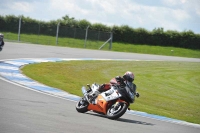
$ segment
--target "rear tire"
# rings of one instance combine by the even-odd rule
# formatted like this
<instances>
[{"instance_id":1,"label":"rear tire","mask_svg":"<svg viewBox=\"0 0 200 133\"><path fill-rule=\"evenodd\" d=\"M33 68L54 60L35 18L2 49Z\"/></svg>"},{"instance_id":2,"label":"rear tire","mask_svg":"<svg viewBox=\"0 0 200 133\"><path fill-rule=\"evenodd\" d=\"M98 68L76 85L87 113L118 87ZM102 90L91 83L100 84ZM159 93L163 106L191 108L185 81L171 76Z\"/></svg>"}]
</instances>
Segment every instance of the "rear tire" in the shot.
<instances>
[{"instance_id":1,"label":"rear tire","mask_svg":"<svg viewBox=\"0 0 200 133\"><path fill-rule=\"evenodd\" d=\"M88 111L88 108L87 110L89 103L82 98L77 102L76 106L76 110L81 113L84 113Z\"/></svg>"},{"instance_id":2,"label":"rear tire","mask_svg":"<svg viewBox=\"0 0 200 133\"><path fill-rule=\"evenodd\" d=\"M114 104L109 108L107 112L107 117L110 119L114 119L112 120L117 119L123 115L126 111L128 107L129 106L125 103L121 102L119 104L121 105L116 109L114 109Z\"/></svg>"}]
</instances>

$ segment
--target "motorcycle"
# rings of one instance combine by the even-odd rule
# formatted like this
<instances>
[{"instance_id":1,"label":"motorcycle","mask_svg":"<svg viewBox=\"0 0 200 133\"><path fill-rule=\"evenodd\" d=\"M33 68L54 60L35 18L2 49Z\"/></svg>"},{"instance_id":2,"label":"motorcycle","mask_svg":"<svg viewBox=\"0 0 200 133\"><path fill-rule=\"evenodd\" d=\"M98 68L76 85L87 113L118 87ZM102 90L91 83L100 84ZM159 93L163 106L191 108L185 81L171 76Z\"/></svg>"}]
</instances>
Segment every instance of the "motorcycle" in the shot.
<instances>
[{"instance_id":1,"label":"motorcycle","mask_svg":"<svg viewBox=\"0 0 200 133\"><path fill-rule=\"evenodd\" d=\"M123 88L116 84L112 84L110 89L104 92L100 93L99 94L97 90L99 87L99 85L95 83L91 86L87 84L88 88L87 90L86 87L83 86L82 88L82 92L84 96L77 102L76 106L76 110L80 113L84 113L88 111L93 111L93 112L105 115L108 119L117 119L123 115L127 110L127 109L130 110L129 105L130 107L130 103L133 103L133 100L135 95L127 93L126 89ZM97 97L92 101L91 100L91 96L93 97Z\"/></svg>"},{"instance_id":2,"label":"motorcycle","mask_svg":"<svg viewBox=\"0 0 200 133\"><path fill-rule=\"evenodd\" d=\"M3 47L2 43L4 42L0 41L0 51L2 51Z\"/></svg>"},{"instance_id":3,"label":"motorcycle","mask_svg":"<svg viewBox=\"0 0 200 133\"><path fill-rule=\"evenodd\" d=\"M2 51L4 45L3 36L4 38L3 34L0 33L0 51Z\"/></svg>"}]
</instances>

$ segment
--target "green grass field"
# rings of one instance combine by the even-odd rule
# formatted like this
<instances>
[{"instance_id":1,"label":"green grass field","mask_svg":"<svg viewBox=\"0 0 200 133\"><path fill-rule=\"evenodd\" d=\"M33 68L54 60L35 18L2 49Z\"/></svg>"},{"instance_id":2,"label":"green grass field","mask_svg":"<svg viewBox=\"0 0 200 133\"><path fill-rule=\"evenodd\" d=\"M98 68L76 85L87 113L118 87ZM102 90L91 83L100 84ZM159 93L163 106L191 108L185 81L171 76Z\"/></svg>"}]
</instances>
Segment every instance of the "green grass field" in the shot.
<instances>
[{"instance_id":1,"label":"green grass field","mask_svg":"<svg viewBox=\"0 0 200 133\"><path fill-rule=\"evenodd\" d=\"M109 81L113 77L118 75L122 75L128 70L134 72L135 76L135 82L137 86L137 90L140 94L140 98L137 98L134 104L131 105L131 109L164 116L187 121L200 124L200 63L184 62L162 62L128 61L67 61L69 62L46 63L34 64L28 65L22 68L22 72L29 77L42 83L52 87L58 88L73 94L77 95L82 96L81 89L82 85L91 84L95 82L101 84Z\"/></svg>"},{"instance_id":2,"label":"green grass field","mask_svg":"<svg viewBox=\"0 0 200 133\"><path fill-rule=\"evenodd\" d=\"M200 50L194 50L181 48L169 47L153 46L137 44L127 44L115 42L113 42L112 47L112 51L126 52L137 53L153 54L158 55L176 56L185 57L200 58ZM56 45L56 37L54 36L37 35L27 34L21 34L20 36L20 40L21 42L25 42L37 44L50 45ZM85 48L85 40L70 38L58 38L58 42L57 46L68 47L81 48ZM89 49L99 49L99 47L105 42L101 41L94 41L88 40L86 44L86 48ZM18 40L18 35L15 33L8 33L2 32L4 33L4 37L6 41L15 40L15 41ZM108 44L101 50L107 50L109 49L109 45Z\"/></svg>"}]
</instances>

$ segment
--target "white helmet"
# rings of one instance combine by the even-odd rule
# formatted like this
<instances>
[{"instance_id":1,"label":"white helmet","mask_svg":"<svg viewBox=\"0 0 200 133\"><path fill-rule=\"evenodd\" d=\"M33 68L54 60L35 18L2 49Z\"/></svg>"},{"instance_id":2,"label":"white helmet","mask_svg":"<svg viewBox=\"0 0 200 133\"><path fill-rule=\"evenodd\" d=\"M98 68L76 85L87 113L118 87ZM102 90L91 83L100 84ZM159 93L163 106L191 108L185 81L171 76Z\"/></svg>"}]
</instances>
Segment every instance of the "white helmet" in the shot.
<instances>
[{"instance_id":1,"label":"white helmet","mask_svg":"<svg viewBox=\"0 0 200 133\"><path fill-rule=\"evenodd\" d=\"M132 72L128 71L123 75L123 77L124 79L130 82L133 82L134 80L134 74Z\"/></svg>"}]
</instances>

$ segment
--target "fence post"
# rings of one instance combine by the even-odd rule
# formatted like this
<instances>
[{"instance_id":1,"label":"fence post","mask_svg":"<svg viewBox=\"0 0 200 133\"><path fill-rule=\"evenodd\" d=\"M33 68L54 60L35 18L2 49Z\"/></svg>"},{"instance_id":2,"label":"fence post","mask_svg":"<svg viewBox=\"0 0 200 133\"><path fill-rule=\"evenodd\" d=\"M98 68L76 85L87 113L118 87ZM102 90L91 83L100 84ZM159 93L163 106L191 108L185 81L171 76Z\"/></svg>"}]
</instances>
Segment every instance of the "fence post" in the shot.
<instances>
[{"instance_id":1,"label":"fence post","mask_svg":"<svg viewBox=\"0 0 200 133\"><path fill-rule=\"evenodd\" d=\"M20 17L19 22L18 35L18 41L20 41L20 35L21 23L21 18L23 17Z\"/></svg>"},{"instance_id":2,"label":"fence post","mask_svg":"<svg viewBox=\"0 0 200 133\"><path fill-rule=\"evenodd\" d=\"M86 48L86 44L88 32L89 25L86 29L85 39L84 48Z\"/></svg>"},{"instance_id":3,"label":"fence post","mask_svg":"<svg viewBox=\"0 0 200 133\"><path fill-rule=\"evenodd\" d=\"M56 45L58 45L58 37L59 29L60 21L57 25L57 29L56 36Z\"/></svg>"},{"instance_id":4,"label":"fence post","mask_svg":"<svg viewBox=\"0 0 200 133\"><path fill-rule=\"evenodd\" d=\"M37 42L39 45L39 40L40 30L40 21L38 25L39 25L38 27L38 31Z\"/></svg>"}]
</instances>

